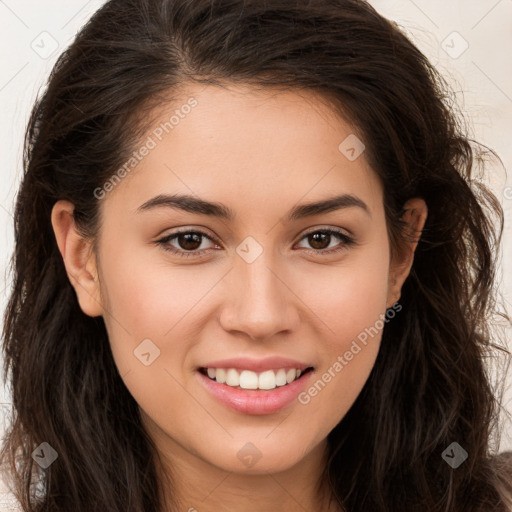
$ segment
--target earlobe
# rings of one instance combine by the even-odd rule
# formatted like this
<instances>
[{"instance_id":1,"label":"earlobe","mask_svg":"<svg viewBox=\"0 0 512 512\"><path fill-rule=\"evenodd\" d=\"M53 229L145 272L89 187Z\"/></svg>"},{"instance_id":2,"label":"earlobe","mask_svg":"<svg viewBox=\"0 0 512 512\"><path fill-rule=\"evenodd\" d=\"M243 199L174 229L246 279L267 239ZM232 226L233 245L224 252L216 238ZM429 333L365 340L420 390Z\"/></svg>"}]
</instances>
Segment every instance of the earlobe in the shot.
<instances>
[{"instance_id":1,"label":"earlobe","mask_svg":"<svg viewBox=\"0 0 512 512\"><path fill-rule=\"evenodd\" d=\"M397 302L401 294L401 289L410 272L414 258L414 254L421 236L428 214L428 209L424 200L420 198L414 198L407 201L404 206L404 212L402 219L407 225L403 228L407 230L405 247L399 257L391 262L389 275L387 308L390 307Z\"/></svg>"},{"instance_id":2,"label":"earlobe","mask_svg":"<svg viewBox=\"0 0 512 512\"><path fill-rule=\"evenodd\" d=\"M85 314L92 317L101 316L103 311L100 293L96 259L91 242L84 239L77 229L73 215L74 206L70 201L58 200L52 208L51 220L58 247L64 262L68 278L75 290L80 307Z\"/></svg>"}]
</instances>

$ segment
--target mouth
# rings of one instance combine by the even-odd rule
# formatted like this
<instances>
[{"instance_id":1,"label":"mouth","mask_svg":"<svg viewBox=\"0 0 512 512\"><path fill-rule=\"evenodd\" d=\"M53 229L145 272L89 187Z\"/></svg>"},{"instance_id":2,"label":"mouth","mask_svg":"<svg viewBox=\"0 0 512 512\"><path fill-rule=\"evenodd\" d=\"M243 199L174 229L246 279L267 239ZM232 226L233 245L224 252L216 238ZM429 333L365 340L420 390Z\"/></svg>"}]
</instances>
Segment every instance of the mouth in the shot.
<instances>
[{"instance_id":1,"label":"mouth","mask_svg":"<svg viewBox=\"0 0 512 512\"><path fill-rule=\"evenodd\" d=\"M207 378L220 384L223 384L231 388L241 390L250 390L269 391L287 386L298 380L300 380L314 369L313 367L308 367L304 369L296 368L281 368L271 369L259 372L244 369L230 368L214 368L200 367L199 372Z\"/></svg>"}]
</instances>

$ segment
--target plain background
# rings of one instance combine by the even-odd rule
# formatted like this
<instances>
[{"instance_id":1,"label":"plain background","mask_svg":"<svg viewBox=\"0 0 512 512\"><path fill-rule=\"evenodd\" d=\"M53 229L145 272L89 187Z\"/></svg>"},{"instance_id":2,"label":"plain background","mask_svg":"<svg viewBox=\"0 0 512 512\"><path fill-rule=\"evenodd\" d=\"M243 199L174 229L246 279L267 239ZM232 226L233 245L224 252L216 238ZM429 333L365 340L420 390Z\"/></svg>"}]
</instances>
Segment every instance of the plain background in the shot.
<instances>
[{"instance_id":1,"label":"plain background","mask_svg":"<svg viewBox=\"0 0 512 512\"><path fill-rule=\"evenodd\" d=\"M500 279L502 295L507 313L512 315L512 177L505 175L512 161L512 69L509 58L512 41L512 0L371 0L371 4L382 14L398 23L450 83L456 93L457 101L470 121L470 136L496 150L504 165L489 165L485 180L502 202L506 215ZM0 310L4 312L10 284L8 266L13 247L13 204L21 173L22 141L30 109L38 93L43 87L58 54L65 49L81 26L104 1L100 0L0 0L0 153L2 160L2 178L0 182ZM503 436L500 451L512 449L512 423L502 421ZM0 384L0 431L2 430L3 416L10 401L9 391ZM512 413L512 381L509 373L504 404L506 409ZM508 348L512 349L511 325L504 326L508 331Z\"/></svg>"}]
</instances>

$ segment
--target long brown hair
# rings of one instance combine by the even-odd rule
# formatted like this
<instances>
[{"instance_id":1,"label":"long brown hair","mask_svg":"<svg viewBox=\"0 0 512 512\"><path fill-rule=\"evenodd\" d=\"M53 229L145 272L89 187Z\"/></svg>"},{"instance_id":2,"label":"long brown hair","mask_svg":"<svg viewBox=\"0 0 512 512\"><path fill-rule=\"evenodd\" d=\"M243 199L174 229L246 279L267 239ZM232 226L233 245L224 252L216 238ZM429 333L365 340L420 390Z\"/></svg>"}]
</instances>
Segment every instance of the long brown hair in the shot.
<instances>
[{"instance_id":1,"label":"long brown hair","mask_svg":"<svg viewBox=\"0 0 512 512\"><path fill-rule=\"evenodd\" d=\"M352 408L328 436L329 457L325 475L339 504L348 512L423 511L505 511L506 495L512 503L511 462L499 466L490 443L498 423L501 395L486 371L486 359L496 350L511 355L493 342L489 321L496 308L495 259L502 232L503 212L495 196L474 178L483 148L468 138L445 81L401 31L362 0L110 0L93 16L55 65L46 89L33 108L25 142L24 173L16 204L13 284L2 333L6 373L12 386L13 416L0 458L8 466L16 494L26 512L92 512L154 512L163 510L155 447L141 425L138 406L116 369L102 317L92 319L82 312L65 270L50 222L51 207L61 198L75 204L74 217L84 236L94 240L100 221L96 191L122 166L145 128L145 113L186 82L210 84L235 83L317 91L357 127L366 144L366 156L383 183L386 220L393 248L403 241L400 219L407 198L424 197L429 214L410 274L402 289L402 310L384 329L380 352L370 376ZM32 452L46 441L59 456L46 470L33 461ZM468 458L454 470L441 455L455 441L468 453Z\"/></svg>"}]
</instances>

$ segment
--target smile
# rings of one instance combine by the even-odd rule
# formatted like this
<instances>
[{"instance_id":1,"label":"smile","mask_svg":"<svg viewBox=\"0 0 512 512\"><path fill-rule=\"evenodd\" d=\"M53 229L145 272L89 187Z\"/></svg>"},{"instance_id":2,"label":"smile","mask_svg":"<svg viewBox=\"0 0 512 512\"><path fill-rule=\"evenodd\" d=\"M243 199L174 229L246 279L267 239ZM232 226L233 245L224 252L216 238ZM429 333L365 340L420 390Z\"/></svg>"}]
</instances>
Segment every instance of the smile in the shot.
<instances>
[{"instance_id":1,"label":"smile","mask_svg":"<svg viewBox=\"0 0 512 512\"><path fill-rule=\"evenodd\" d=\"M271 358L264 361L244 360L226 360L197 368L197 377L209 396L219 403L237 412L250 415L263 415L276 413L296 402L300 393L307 387L315 368L289 359L277 358Z\"/></svg>"},{"instance_id":2,"label":"smile","mask_svg":"<svg viewBox=\"0 0 512 512\"><path fill-rule=\"evenodd\" d=\"M249 370L240 370L233 368L201 368L200 371L211 379L217 382L237 389L254 390L270 390L287 385L295 381L304 373L311 370L311 367L304 370L296 368L287 369L283 368L272 370L267 370L259 373Z\"/></svg>"}]
</instances>

